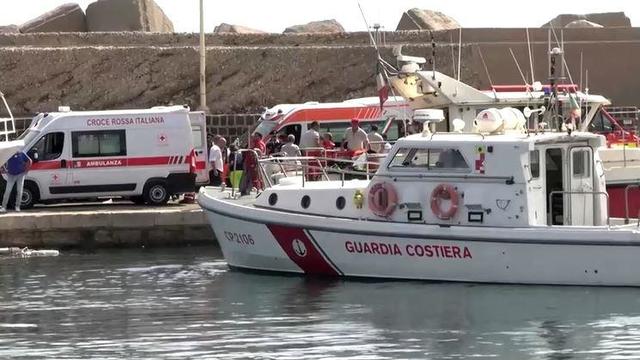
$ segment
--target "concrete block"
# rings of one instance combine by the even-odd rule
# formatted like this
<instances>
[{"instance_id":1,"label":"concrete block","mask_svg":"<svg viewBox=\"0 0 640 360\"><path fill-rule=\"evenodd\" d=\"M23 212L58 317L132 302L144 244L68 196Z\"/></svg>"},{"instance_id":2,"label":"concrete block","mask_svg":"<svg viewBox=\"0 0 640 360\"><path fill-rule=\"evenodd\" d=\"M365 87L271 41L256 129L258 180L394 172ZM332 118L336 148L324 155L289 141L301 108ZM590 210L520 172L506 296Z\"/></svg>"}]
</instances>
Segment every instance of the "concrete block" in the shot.
<instances>
[{"instance_id":1,"label":"concrete block","mask_svg":"<svg viewBox=\"0 0 640 360\"><path fill-rule=\"evenodd\" d=\"M341 33L345 31L342 25L334 19L329 20L317 21L310 22L306 24L300 25L296 25L286 28L284 31L285 34L298 33Z\"/></svg>"},{"instance_id":2,"label":"concrete block","mask_svg":"<svg viewBox=\"0 0 640 360\"><path fill-rule=\"evenodd\" d=\"M50 213L47 216L51 217L52 228L57 229L72 229L76 230L83 229L105 228L111 226L111 214L100 212L66 212L64 213Z\"/></svg>"},{"instance_id":3,"label":"concrete block","mask_svg":"<svg viewBox=\"0 0 640 360\"><path fill-rule=\"evenodd\" d=\"M164 246L171 245L184 244L183 232L182 229L177 229L174 227L157 227L150 230L146 234L146 238L143 237L142 242L147 246Z\"/></svg>"},{"instance_id":4,"label":"concrete block","mask_svg":"<svg viewBox=\"0 0 640 360\"><path fill-rule=\"evenodd\" d=\"M48 231L46 232L39 232L40 241L39 243L39 247L44 248L59 249L84 247L92 244L92 239L88 237L89 233L80 231ZM37 236L33 237L37 239Z\"/></svg>"},{"instance_id":5,"label":"concrete block","mask_svg":"<svg viewBox=\"0 0 640 360\"><path fill-rule=\"evenodd\" d=\"M120 228L136 229L148 227L152 227L155 226L157 213L153 212L141 211L134 212L115 212L107 214L108 218L107 227Z\"/></svg>"},{"instance_id":6,"label":"concrete block","mask_svg":"<svg viewBox=\"0 0 640 360\"><path fill-rule=\"evenodd\" d=\"M220 23L222 24L215 26L213 33L225 33L246 34L250 34L265 33L264 31L258 30L243 26L224 23Z\"/></svg>"},{"instance_id":7,"label":"concrete block","mask_svg":"<svg viewBox=\"0 0 640 360\"><path fill-rule=\"evenodd\" d=\"M215 240L215 236L210 226L194 226L190 227L185 227L183 231L183 238L184 242L193 245L208 245L217 244L217 241Z\"/></svg>"},{"instance_id":8,"label":"concrete block","mask_svg":"<svg viewBox=\"0 0 640 360\"><path fill-rule=\"evenodd\" d=\"M0 34L16 33L20 33L19 27L16 25L3 25L5 26L0 26Z\"/></svg>"},{"instance_id":9,"label":"concrete block","mask_svg":"<svg viewBox=\"0 0 640 360\"><path fill-rule=\"evenodd\" d=\"M154 0L98 0L87 7L87 23L88 31L94 32L132 31L170 33L174 31L173 25L171 21L164 13Z\"/></svg>"},{"instance_id":10,"label":"concrete block","mask_svg":"<svg viewBox=\"0 0 640 360\"><path fill-rule=\"evenodd\" d=\"M78 4L68 3L60 6L40 16L25 23L20 26L20 32L25 33L61 32L87 32L86 18L84 13Z\"/></svg>"},{"instance_id":11,"label":"concrete block","mask_svg":"<svg viewBox=\"0 0 640 360\"><path fill-rule=\"evenodd\" d=\"M140 247L143 243L143 230L122 230L118 229L113 231L113 237L117 240L117 244L113 245L128 247Z\"/></svg>"}]
</instances>

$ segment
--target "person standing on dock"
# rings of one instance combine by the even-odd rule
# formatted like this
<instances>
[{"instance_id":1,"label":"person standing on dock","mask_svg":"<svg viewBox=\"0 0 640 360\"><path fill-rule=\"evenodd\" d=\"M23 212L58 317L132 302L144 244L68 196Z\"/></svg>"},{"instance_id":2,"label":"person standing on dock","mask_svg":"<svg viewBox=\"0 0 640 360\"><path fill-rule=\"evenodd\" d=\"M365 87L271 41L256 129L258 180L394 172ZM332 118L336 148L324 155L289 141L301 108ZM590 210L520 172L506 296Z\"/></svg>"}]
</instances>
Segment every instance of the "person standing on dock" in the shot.
<instances>
[{"instance_id":1,"label":"person standing on dock","mask_svg":"<svg viewBox=\"0 0 640 360\"><path fill-rule=\"evenodd\" d=\"M15 210L19 212L23 191L24 181L28 171L31 167L33 163L32 159L28 155L21 151L19 151L12 156L7 162L4 167L7 175L7 181L3 198L2 207L0 207L0 212L6 212L13 186L17 184L17 191L15 203Z\"/></svg>"},{"instance_id":2,"label":"person standing on dock","mask_svg":"<svg viewBox=\"0 0 640 360\"><path fill-rule=\"evenodd\" d=\"M209 151L209 162L211 166L210 175L210 184L213 186L220 186L222 182L222 175L224 170L222 152L219 146L220 140L220 136L216 135L213 139L211 147Z\"/></svg>"}]
</instances>

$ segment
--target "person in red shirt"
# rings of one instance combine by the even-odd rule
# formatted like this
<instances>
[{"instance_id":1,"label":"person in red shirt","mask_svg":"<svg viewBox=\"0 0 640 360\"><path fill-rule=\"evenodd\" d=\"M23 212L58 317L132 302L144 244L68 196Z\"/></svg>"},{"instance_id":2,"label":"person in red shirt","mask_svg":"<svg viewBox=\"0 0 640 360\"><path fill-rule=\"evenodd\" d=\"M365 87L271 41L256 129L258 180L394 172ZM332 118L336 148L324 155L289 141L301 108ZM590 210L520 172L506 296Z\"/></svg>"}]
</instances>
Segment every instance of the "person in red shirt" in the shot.
<instances>
[{"instance_id":1,"label":"person in red shirt","mask_svg":"<svg viewBox=\"0 0 640 360\"><path fill-rule=\"evenodd\" d=\"M332 134L330 133L325 133L324 135L323 133L323 138L321 143L323 148L327 150L331 150L335 148L335 144L332 140Z\"/></svg>"},{"instance_id":2,"label":"person in red shirt","mask_svg":"<svg viewBox=\"0 0 640 360\"><path fill-rule=\"evenodd\" d=\"M266 146L263 140L263 135L257 132L253 135L253 141L251 147L251 148L255 150L259 150L259 156L265 156L266 154Z\"/></svg>"}]
</instances>

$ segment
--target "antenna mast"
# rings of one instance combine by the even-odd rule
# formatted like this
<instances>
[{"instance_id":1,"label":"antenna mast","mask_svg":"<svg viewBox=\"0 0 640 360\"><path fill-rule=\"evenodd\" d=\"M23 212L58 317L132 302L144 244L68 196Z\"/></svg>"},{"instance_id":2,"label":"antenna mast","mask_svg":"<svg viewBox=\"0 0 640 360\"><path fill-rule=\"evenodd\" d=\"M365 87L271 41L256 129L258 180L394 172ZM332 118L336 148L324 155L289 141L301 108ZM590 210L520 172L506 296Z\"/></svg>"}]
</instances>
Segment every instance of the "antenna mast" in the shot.
<instances>
[{"instance_id":1,"label":"antenna mast","mask_svg":"<svg viewBox=\"0 0 640 360\"><path fill-rule=\"evenodd\" d=\"M430 61L432 66L432 80L436 79L435 75L436 67L436 45L435 40L433 35L433 31L430 31L432 50L432 56Z\"/></svg>"},{"instance_id":2,"label":"antenna mast","mask_svg":"<svg viewBox=\"0 0 640 360\"><path fill-rule=\"evenodd\" d=\"M460 81L461 75L461 51L462 33L462 29L460 26L459 31L458 51L458 63L457 76L457 80Z\"/></svg>"},{"instance_id":3,"label":"antenna mast","mask_svg":"<svg viewBox=\"0 0 640 360\"><path fill-rule=\"evenodd\" d=\"M529 34L529 30L530 29L526 28L527 41L529 60L530 64L531 80L531 84L535 83L534 68L533 59L532 54L530 38Z\"/></svg>"}]
</instances>

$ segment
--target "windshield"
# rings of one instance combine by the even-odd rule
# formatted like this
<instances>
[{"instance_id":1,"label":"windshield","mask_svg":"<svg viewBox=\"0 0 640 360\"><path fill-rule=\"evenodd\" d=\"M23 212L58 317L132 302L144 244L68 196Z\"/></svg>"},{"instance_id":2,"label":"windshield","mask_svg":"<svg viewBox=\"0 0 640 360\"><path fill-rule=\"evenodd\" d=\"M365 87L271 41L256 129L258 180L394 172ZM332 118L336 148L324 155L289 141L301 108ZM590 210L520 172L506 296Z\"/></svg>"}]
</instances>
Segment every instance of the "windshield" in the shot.
<instances>
[{"instance_id":1,"label":"windshield","mask_svg":"<svg viewBox=\"0 0 640 360\"><path fill-rule=\"evenodd\" d=\"M39 136L40 132L40 130L28 129L23 132L18 138L18 140L23 140L25 145L29 145L33 140Z\"/></svg>"},{"instance_id":2,"label":"windshield","mask_svg":"<svg viewBox=\"0 0 640 360\"><path fill-rule=\"evenodd\" d=\"M270 121L262 120L257 126L252 133L252 134L257 133L255 132L260 133L263 137L271 133L278 123L274 121Z\"/></svg>"}]
</instances>

